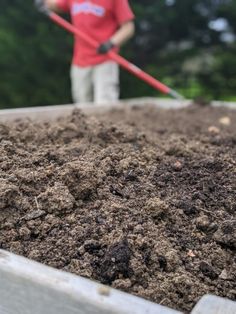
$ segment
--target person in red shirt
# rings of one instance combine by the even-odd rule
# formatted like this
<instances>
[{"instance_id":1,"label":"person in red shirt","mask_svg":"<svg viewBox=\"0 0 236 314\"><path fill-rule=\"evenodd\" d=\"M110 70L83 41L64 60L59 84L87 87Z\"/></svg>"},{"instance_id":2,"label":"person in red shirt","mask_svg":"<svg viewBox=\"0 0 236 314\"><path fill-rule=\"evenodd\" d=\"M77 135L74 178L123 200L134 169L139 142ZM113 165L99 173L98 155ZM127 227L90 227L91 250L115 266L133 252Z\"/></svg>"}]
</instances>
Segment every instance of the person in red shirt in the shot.
<instances>
[{"instance_id":1,"label":"person in red shirt","mask_svg":"<svg viewBox=\"0 0 236 314\"><path fill-rule=\"evenodd\" d=\"M59 12L70 12L72 23L79 29L91 37L95 39L100 43L96 50L81 38L75 36L74 50L71 71L72 96L74 103L84 103L93 101L96 103L100 103L117 101L119 97L119 68L117 64L111 60L107 54L111 49L118 50L121 45L134 35L134 15L127 0L37 0L38 4L42 7Z\"/></svg>"}]
</instances>

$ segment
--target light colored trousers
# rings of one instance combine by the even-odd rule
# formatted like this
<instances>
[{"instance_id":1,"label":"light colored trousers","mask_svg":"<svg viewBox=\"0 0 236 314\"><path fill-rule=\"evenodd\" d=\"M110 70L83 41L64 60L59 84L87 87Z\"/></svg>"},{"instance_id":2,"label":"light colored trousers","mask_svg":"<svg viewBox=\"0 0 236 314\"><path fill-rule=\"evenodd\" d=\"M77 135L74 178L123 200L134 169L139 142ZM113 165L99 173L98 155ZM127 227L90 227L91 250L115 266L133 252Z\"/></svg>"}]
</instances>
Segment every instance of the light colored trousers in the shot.
<instances>
[{"instance_id":1,"label":"light colored trousers","mask_svg":"<svg viewBox=\"0 0 236 314\"><path fill-rule=\"evenodd\" d=\"M115 62L110 61L97 65L89 67L81 67L73 65L71 67L71 76L72 96L74 103L82 103L93 102L97 103L114 102L119 99L119 66Z\"/></svg>"}]
</instances>

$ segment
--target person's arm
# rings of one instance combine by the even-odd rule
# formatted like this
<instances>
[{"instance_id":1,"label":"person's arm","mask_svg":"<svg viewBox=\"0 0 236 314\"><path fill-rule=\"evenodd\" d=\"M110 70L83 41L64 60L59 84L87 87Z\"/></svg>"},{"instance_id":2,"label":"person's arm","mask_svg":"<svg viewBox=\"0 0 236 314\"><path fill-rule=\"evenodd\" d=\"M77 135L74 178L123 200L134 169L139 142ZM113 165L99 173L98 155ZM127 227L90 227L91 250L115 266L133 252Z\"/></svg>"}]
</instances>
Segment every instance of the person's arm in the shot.
<instances>
[{"instance_id":1,"label":"person's arm","mask_svg":"<svg viewBox=\"0 0 236 314\"><path fill-rule=\"evenodd\" d=\"M123 23L116 33L110 39L112 43L116 46L120 46L127 41L134 35L135 29L134 23L133 21L130 21Z\"/></svg>"},{"instance_id":2,"label":"person's arm","mask_svg":"<svg viewBox=\"0 0 236 314\"><path fill-rule=\"evenodd\" d=\"M58 6L58 1L56 0L44 0L45 5L48 9L56 12L60 12L61 11L59 7Z\"/></svg>"},{"instance_id":3,"label":"person's arm","mask_svg":"<svg viewBox=\"0 0 236 314\"><path fill-rule=\"evenodd\" d=\"M47 13L49 9L49 11L56 11L58 11L56 12L61 11L60 10L58 6L58 0L34 0L35 5L37 9L41 12Z\"/></svg>"},{"instance_id":4,"label":"person's arm","mask_svg":"<svg viewBox=\"0 0 236 314\"><path fill-rule=\"evenodd\" d=\"M134 23L131 19L131 21L124 22L113 36L107 41L101 44L98 48L98 52L102 54L108 53L110 50L116 46L120 46L124 43L134 35L135 29Z\"/></svg>"},{"instance_id":5,"label":"person's arm","mask_svg":"<svg viewBox=\"0 0 236 314\"><path fill-rule=\"evenodd\" d=\"M98 48L98 52L101 53L108 53L112 48L116 46L120 46L134 35L135 30L134 21L133 23L134 17L134 15L131 8L130 8L128 0L114 0L114 15L116 20L120 26L119 28L111 37L107 42L101 44Z\"/></svg>"}]
</instances>

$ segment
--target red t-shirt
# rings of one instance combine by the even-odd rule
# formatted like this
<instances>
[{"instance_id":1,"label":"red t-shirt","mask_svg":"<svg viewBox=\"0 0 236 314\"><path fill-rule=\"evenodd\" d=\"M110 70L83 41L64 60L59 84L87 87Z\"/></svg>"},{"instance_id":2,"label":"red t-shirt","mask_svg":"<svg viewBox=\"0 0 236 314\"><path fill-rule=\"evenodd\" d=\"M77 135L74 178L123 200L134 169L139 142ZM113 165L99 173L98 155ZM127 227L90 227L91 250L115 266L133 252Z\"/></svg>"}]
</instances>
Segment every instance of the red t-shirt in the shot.
<instances>
[{"instance_id":1,"label":"red t-shirt","mask_svg":"<svg viewBox=\"0 0 236 314\"><path fill-rule=\"evenodd\" d=\"M95 39L98 43L102 43L106 41L114 34L121 24L133 19L134 15L129 5L128 0L92 0L88 1L80 0L57 0L57 4L60 9L71 14L72 22L76 27L91 37ZM110 59L107 55L102 55L97 53L95 48L90 46L87 42L75 35L75 41L73 59L73 64L81 66L87 66L100 64Z\"/></svg>"}]
</instances>

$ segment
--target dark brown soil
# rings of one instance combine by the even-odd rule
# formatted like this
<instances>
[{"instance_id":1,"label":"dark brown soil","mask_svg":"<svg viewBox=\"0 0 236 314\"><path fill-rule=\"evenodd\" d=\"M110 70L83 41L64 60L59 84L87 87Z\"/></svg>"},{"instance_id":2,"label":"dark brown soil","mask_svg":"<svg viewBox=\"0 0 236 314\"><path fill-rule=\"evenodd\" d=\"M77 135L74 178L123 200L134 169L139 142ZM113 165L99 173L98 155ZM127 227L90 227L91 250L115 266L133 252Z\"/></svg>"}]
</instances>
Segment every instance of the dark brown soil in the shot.
<instances>
[{"instance_id":1,"label":"dark brown soil","mask_svg":"<svg viewBox=\"0 0 236 314\"><path fill-rule=\"evenodd\" d=\"M156 110L148 106L144 110L137 107L127 112L120 110L95 118L88 118L76 111L69 117L53 123L32 124L29 120L0 125L0 248L5 249L57 268L100 281L111 286L179 310L189 311L203 294L210 293L236 300L236 216L236 111L195 106L182 110ZM225 116L231 119L218 120Z\"/></svg>"}]
</instances>

